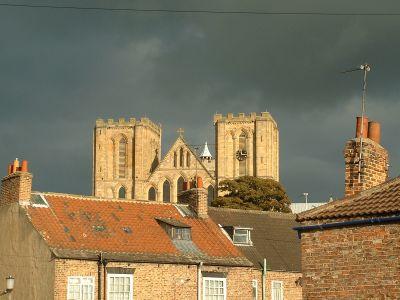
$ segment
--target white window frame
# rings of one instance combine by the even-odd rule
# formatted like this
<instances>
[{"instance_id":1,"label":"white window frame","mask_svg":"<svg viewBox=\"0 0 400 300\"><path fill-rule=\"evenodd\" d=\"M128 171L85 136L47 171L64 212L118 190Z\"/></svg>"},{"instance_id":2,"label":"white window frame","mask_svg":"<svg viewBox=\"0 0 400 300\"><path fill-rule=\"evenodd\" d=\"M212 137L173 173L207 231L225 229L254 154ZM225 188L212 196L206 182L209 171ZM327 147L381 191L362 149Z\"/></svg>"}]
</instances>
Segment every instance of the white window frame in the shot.
<instances>
[{"instance_id":1,"label":"white window frame","mask_svg":"<svg viewBox=\"0 0 400 300\"><path fill-rule=\"evenodd\" d=\"M252 246L251 236L251 232L252 228L246 228L238 227L234 227L233 233L232 240L235 245L245 245ZM245 242L238 242L236 239L235 241L235 236L237 236L236 231L237 230L245 230L247 231L246 235L247 241ZM246 234L239 234L240 236L244 236Z\"/></svg>"},{"instance_id":2,"label":"white window frame","mask_svg":"<svg viewBox=\"0 0 400 300\"><path fill-rule=\"evenodd\" d=\"M107 274L107 299L110 299L110 294L109 296L110 290L110 281L111 283L110 277L128 277L130 280L130 295L129 300L133 300L133 274L118 274L110 273L112 274Z\"/></svg>"},{"instance_id":3,"label":"white window frame","mask_svg":"<svg viewBox=\"0 0 400 300\"><path fill-rule=\"evenodd\" d=\"M223 282L224 294L224 298L222 299L226 300L227 298L227 289L226 278L216 277L203 277L202 283L203 287L202 289L203 291L203 300L207 300L206 297L206 287L205 282L206 280L215 281L221 281Z\"/></svg>"},{"instance_id":4,"label":"white window frame","mask_svg":"<svg viewBox=\"0 0 400 300\"><path fill-rule=\"evenodd\" d=\"M271 300L284 300L284 290L283 281L280 281L274 280L272 281L271 282ZM274 287L273 289L274 283L278 283L280 284L280 288L281 294L282 295L281 299L276 299L274 296Z\"/></svg>"},{"instance_id":5,"label":"white window frame","mask_svg":"<svg viewBox=\"0 0 400 300\"><path fill-rule=\"evenodd\" d=\"M258 281L257 279L253 279L252 282L252 299L254 300L258 300ZM255 294L254 296L253 292L255 288Z\"/></svg>"},{"instance_id":6,"label":"white window frame","mask_svg":"<svg viewBox=\"0 0 400 300\"><path fill-rule=\"evenodd\" d=\"M82 299L83 299L82 279L91 279L93 283L89 284L93 287L92 288L91 298L94 300L95 281L95 280L94 276L68 276L67 279L67 300L74 299L69 297L71 287L69 282L71 278L72 279L79 279L80 281L79 285L80 289L80 296L79 300Z\"/></svg>"}]
</instances>

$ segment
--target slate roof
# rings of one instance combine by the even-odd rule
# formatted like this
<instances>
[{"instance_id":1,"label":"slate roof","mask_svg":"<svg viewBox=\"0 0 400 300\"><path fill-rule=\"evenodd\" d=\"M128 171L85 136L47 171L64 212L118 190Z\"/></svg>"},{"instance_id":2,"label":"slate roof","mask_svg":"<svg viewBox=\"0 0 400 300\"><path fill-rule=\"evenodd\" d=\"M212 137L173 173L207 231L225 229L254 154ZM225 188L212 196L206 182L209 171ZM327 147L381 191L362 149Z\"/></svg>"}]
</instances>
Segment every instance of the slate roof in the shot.
<instances>
[{"instance_id":1,"label":"slate roof","mask_svg":"<svg viewBox=\"0 0 400 300\"><path fill-rule=\"evenodd\" d=\"M206 264L248 266L252 265L221 231L219 227L210 219L202 219L191 216L183 216L174 204L120 200L108 200L62 194L55 194L49 193L41 194L45 201L41 200L36 192L32 196L33 205L27 206L27 214L35 228L42 236L55 256L66 258L81 258L86 259L95 258L100 252L111 260L136 261L186 263L198 262L202 261ZM170 222L191 227L193 245L177 247L156 219L170 220Z\"/></svg>"},{"instance_id":2,"label":"slate roof","mask_svg":"<svg viewBox=\"0 0 400 300\"><path fill-rule=\"evenodd\" d=\"M244 210L209 207L209 215L214 221L222 226L238 226L248 228L252 228L251 235L253 246L237 246L257 268L262 269L263 259L266 258L267 262L267 269L278 271L286 271L301 272L300 247L300 242L293 228L299 225L295 220L295 216L292 214Z\"/></svg>"},{"instance_id":3,"label":"slate roof","mask_svg":"<svg viewBox=\"0 0 400 300\"><path fill-rule=\"evenodd\" d=\"M373 188L364 191L356 195L342 199L334 201L324 205L302 213L297 216L297 221L301 222L305 221L350 218L357 218L379 216L388 216L400 214L400 177L398 177Z\"/></svg>"}]
</instances>

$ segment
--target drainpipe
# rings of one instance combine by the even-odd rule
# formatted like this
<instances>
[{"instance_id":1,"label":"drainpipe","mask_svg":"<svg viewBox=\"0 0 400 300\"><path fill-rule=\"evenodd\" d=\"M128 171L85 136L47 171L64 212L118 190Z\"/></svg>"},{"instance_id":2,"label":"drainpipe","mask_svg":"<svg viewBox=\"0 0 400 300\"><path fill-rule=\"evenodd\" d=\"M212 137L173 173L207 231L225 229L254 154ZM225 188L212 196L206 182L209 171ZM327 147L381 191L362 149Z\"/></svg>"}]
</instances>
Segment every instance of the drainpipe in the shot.
<instances>
[{"instance_id":1,"label":"drainpipe","mask_svg":"<svg viewBox=\"0 0 400 300\"><path fill-rule=\"evenodd\" d=\"M98 292L97 290L98 296L98 300L100 300L103 298L101 297L102 291L102 279L101 274L102 274L101 270L102 262L102 253L100 252L98 263Z\"/></svg>"},{"instance_id":2,"label":"drainpipe","mask_svg":"<svg viewBox=\"0 0 400 300\"><path fill-rule=\"evenodd\" d=\"M197 270L197 300L201 300L201 274L203 263L204 262L199 262Z\"/></svg>"},{"instance_id":3,"label":"drainpipe","mask_svg":"<svg viewBox=\"0 0 400 300\"><path fill-rule=\"evenodd\" d=\"M262 279L262 300L266 300L266 275L267 269L266 258L264 258L263 261Z\"/></svg>"},{"instance_id":4,"label":"drainpipe","mask_svg":"<svg viewBox=\"0 0 400 300\"><path fill-rule=\"evenodd\" d=\"M106 285L107 271L106 269L107 261L105 260L102 261L103 267L103 277L104 275L103 280L104 280L103 283L103 287L104 295L103 299L106 300L107 298L106 293L107 293L106 289Z\"/></svg>"}]
</instances>

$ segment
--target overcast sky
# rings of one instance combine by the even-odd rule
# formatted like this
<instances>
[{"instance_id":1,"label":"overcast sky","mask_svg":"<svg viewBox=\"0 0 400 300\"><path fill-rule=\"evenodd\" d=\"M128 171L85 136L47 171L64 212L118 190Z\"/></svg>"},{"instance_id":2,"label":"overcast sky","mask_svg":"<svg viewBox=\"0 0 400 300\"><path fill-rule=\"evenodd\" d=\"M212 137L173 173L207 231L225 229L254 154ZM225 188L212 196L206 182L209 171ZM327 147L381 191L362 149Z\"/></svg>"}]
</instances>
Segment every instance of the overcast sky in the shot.
<instances>
[{"instance_id":1,"label":"overcast sky","mask_svg":"<svg viewBox=\"0 0 400 300\"><path fill-rule=\"evenodd\" d=\"M344 164L342 152L346 140L354 137L355 117L360 112L361 72L344 75L339 72L367 61L372 67L368 80L367 116L382 123L382 143L390 152L391 176L398 176L400 169L399 140L400 16L305 16L178 14L110 12L0 7L0 169L5 176L8 162L17 157L29 160L34 177L34 190L91 194L92 130L96 118L146 117L163 124L163 152L167 149L177 136L176 129L183 126L186 138L192 145L214 140L212 119L214 113L269 111L277 121L280 129L280 167L281 180L293 201L300 202L302 192L308 192L311 201L324 201L332 194L335 198L343 196ZM293 12L323 11L328 12L400 12L399 1L341 1L189 1L26 1L19 3L150 8L238 10L261 10Z\"/></svg>"}]
</instances>

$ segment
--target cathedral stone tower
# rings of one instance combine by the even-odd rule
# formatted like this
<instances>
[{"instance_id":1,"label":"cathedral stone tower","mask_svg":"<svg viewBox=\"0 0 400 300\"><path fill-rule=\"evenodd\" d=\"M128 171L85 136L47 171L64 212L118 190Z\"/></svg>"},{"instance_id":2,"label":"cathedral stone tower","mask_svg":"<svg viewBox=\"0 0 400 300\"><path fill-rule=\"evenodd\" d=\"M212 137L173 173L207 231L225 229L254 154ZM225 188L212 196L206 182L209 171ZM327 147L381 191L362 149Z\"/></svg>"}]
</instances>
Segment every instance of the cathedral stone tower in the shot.
<instances>
[{"instance_id":1,"label":"cathedral stone tower","mask_svg":"<svg viewBox=\"0 0 400 300\"><path fill-rule=\"evenodd\" d=\"M221 180L232 179L242 176L254 176L262 178L271 178L279 182L279 133L277 123L268 112L262 112L260 116L255 113L248 115L240 113L236 116L229 112L226 117L219 114L214 115L216 154L216 171L217 187Z\"/></svg>"},{"instance_id":2,"label":"cathedral stone tower","mask_svg":"<svg viewBox=\"0 0 400 300\"><path fill-rule=\"evenodd\" d=\"M161 125L154 123L147 118L142 118L139 120L132 118L127 121L123 118L116 121L110 119L106 121L100 119L96 120L96 124L94 129L93 154L93 194L98 197L138 199L145 199L145 195L144 186L150 174L157 166L161 158Z\"/></svg>"},{"instance_id":3,"label":"cathedral stone tower","mask_svg":"<svg viewBox=\"0 0 400 300\"><path fill-rule=\"evenodd\" d=\"M357 117L356 132L356 137L348 141L346 144L343 152L345 160L345 196L350 196L382 183L388 179L388 153L386 149L380 145L380 123L373 121L368 122L368 117L363 117L363 124L361 124L361 117Z\"/></svg>"}]
</instances>

